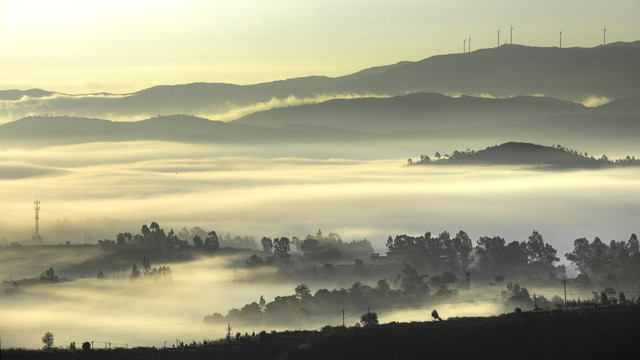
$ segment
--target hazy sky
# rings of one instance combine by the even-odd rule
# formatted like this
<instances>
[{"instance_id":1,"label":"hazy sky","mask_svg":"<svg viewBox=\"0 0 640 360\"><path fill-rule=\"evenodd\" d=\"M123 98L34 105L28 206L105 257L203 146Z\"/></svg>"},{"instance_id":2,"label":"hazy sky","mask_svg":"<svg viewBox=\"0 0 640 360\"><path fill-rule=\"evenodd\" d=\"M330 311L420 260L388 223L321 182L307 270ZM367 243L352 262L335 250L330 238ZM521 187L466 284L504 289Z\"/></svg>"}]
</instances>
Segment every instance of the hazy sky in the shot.
<instances>
[{"instance_id":1,"label":"hazy sky","mask_svg":"<svg viewBox=\"0 0 640 360\"><path fill-rule=\"evenodd\" d=\"M563 29L564 46L593 46L602 43L602 29L607 26L607 42L640 40L640 0L553 0L488 0L431 0L423 1L401 0L298 1L294 0L214 0L155 1L95 0L0 0L0 89L35 87L72 93L105 91L114 92L135 91L152 85L197 82L228 82L246 84L314 74L339 76L373 66L389 64L405 60L418 60L434 55L462 51L462 40L472 34L472 49L496 46L498 27L502 29L502 41L508 41L510 23L514 26L513 43L540 46L557 46L559 29Z\"/></svg>"}]
</instances>

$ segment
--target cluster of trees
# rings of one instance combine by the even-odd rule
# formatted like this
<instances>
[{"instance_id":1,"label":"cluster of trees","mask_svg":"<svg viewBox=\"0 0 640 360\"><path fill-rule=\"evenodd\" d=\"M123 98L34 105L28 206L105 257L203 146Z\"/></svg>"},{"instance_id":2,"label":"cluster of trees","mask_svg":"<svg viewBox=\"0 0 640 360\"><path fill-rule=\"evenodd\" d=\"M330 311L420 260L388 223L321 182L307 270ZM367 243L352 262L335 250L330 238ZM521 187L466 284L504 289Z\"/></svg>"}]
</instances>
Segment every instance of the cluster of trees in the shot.
<instances>
[{"instance_id":1,"label":"cluster of trees","mask_svg":"<svg viewBox=\"0 0 640 360\"><path fill-rule=\"evenodd\" d=\"M272 239L268 237L263 237L260 242L262 247L263 252L262 256L255 254L250 257L246 262L249 267L255 267L265 265L288 265L292 264L291 257L291 248L292 246L309 261L318 261L323 262L328 260L368 258L374 251L371 244L367 239L355 240L348 242L343 241L338 234L331 232L327 235L323 235L322 231L319 229L315 235L308 235L302 240L296 237L291 238L283 237Z\"/></svg>"},{"instance_id":2,"label":"cluster of trees","mask_svg":"<svg viewBox=\"0 0 640 360\"><path fill-rule=\"evenodd\" d=\"M603 281L610 283L633 283L640 278L640 245L636 234L632 234L627 242L612 240L608 245L596 237L591 243L585 238L579 238L574 241L574 250L564 255L567 259L575 264L576 268L581 273L576 280L579 284L590 285L592 280Z\"/></svg>"},{"instance_id":3,"label":"cluster of trees","mask_svg":"<svg viewBox=\"0 0 640 360\"><path fill-rule=\"evenodd\" d=\"M613 161L609 160L609 158L604 154L599 158L596 159L592 153L591 155L586 152L582 153L572 149L565 147L561 145L554 145L553 147L574 155L579 156L586 159L595 160L605 163L609 164L630 165L640 165L640 159L635 159L635 156L626 156L626 158L620 159Z\"/></svg>"},{"instance_id":4,"label":"cluster of trees","mask_svg":"<svg viewBox=\"0 0 640 360\"><path fill-rule=\"evenodd\" d=\"M262 237L261 243L264 251L272 254L263 260L261 257L255 254L250 257L246 262L248 267L257 267L265 265L289 265L291 262L290 257L291 243L288 237L284 237L276 238L272 240L267 237Z\"/></svg>"},{"instance_id":5,"label":"cluster of trees","mask_svg":"<svg viewBox=\"0 0 640 360\"><path fill-rule=\"evenodd\" d=\"M388 252L399 252L405 255L410 262L418 267L425 267L433 269L442 269L450 271L466 271L473 266L488 272L506 272L524 269L558 273L564 273L564 268L553 266L559 260L556 256L557 251L549 244L544 242L542 235L534 230L528 240L520 242L514 241L507 244L504 238L497 236L490 237L484 236L479 239L475 247L467 233L460 231L453 237L446 231L435 237L428 232L420 236L399 235L394 238L389 237L387 241Z\"/></svg>"},{"instance_id":6,"label":"cluster of trees","mask_svg":"<svg viewBox=\"0 0 640 360\"><path fill-rule=\"evenodd\" d=\"M445 231L436 237L432 237L431 233L429 232L417 237L404 234L395 236L395 238L389 237L386 243L387 249L391 252L397 252L404 253L413 265L421 268L425 266L432 269L438 269L443 268L449 270L466 270L473 261L472 251L473 247L470 237L462 230L452 238L449 233Z\"/></svg>"},{"instance_id":7,"label":"cluster of trees","mask_svg":"<svg viewBox=\"0 0 640 360\"><path fill-rule=\"evenodd\" d=\"M427 281L428 275L422 274L416 269L408 265L402 269L395 279L396 289L392 288L385 278L377 281L374 287L356 281L349 289L342 288L333 290L319 289L313 295L306 284L297 285L292 295L275 297L273 301L267 303L262 295L259 301L248 304L239 309L235 308L231 309L226 316L216 313L204 317L205 322L221 322L255 324L291 324L303 320L311 320L315 317L325 318L329 316L334 316L343 309L348 312L358 311L367 307L380 307L399 306L449 298L457 295L457 289L450 287L457 282L457 278L451 273L432 277L431 281ZM430 286L439 287L435 293L431 295Z\"/></svg>"},{"instance_id":8,"label":"cluster of trees","mask_svg":"<svg viewBox=\"0 0 640 360\"><path fill-rule=\"evenodd\" d=\"M257 246L254 238L250 236L241 237L239 236L231 237L230 233L220 238L215 231L206 231L199 227L195 227L190 230L183 228L177 235L172 228L167 234L156 221L149 225L142 225L140 233L133 235L128 232L124 232L118 233L115 240L106 239L98 241L99 246L106 249L113 248L132 248L140 250L153 250L170 251L193 248L205 251L215 251L219 250L221 246L255 249Z\"/></svg>"},{"instance_id":9,"label":"cluster of trees","mask_svg":"<svg viewBox=\"0 0 640 360\"><path fill-rule=\"evenodd\" d=\"M557 154L572 155L576 161L604 165L632 166L636 166L640 165L640 159L636 159L635 156L626 156L626 158L611 161L606 155L596 158L593 154L583 153L577 151L560 145L554 145L550 147L534 145L538 151L543 149L552 150ZM437 161L456 163L465 163L474 158L474 155L483 153L497 149L507 144L502 144L489 147L484 150L478 152L468 149L464 151L454 150L451 155L447 154L441 156L439 152L435 153L434 157ZM420 160L414 160L409 158L407 162L407 166L416 165L425 165L433 163L431 159L428 155L420 155ZM533 144L523 144L530 145L534 146Z\"/></svg>"},{"instance_id":10,"label":"cluster of trees","mask_svg":"<svg viewBox=\"0 0 640 360\"><path fill-rule=\"evenodd\" d=\"M40 282L44 282L49 283L58 282L58 277L55 273L54 269L53 268L49 268L40 274Z\"/></svg>"},{"instance_id":11,"label":"cluster of trees","mask_svg":"<svg viewBox=\"0 0 640 360\"><path fill-rule=\"evenodd\" d=\"M439 151L434 154L436 161L443 159L447 160L448 159L457 159L475 154L477 151L466 148L468 149L464 151L453 150L452 155L447 154L441 155ZM408 166L415 165L425 165L431 163L431 158L427 155L420 155L420 159L415 161L409 157L407 164Z\"/></svg>"},{"instance_id":12,"label":"cluster of trees","mask_svg":"<svg viewBox=\"0 0 640 360\"><path fill-rule=\"evenodd\" d=\"M131 271L129 277L132 281L133 280L144 278L148 278L156 280L171 280L171 270L169 266L163 265L159 267L151 267L149 259L144 256L140 266L136 264L132 264ZM97 274L97 279L106 281L107 277L102 270L99 270ZM123 266L123 276L125 269Z\"/></svg>"},{"instance_id":13,"label":"cluster of trees","mask_svg":"<svg viewBox=\"0 0 640 360\"><path fill-rule=\"evenodd\" d=\"M144 256L141 265L140 269L135 262L132 267L130 278L134 280L142 278L150 278L156 280L171 280L171 270L169 266L151 267L149 260Z\"/></svg>"},{"instance_id":14,"label":"cluster of trees","mask_svg":"<svg viewBox=\"0 0 640 360\"><path fill-rule=\"evenodd\" d=\"M350 242L344 242L337 233L330 232L327 236L323 235L322 231L320 230L314 235L308 234L303 241L294 242L295 247L305 255L308 259L324 261L333 259L346 258L363 258L368 257L373 252L373 248L371 244L367 239L357 240L353 240Z\"/></svg>"},{"instance_id":15,"label":"cluster of trees","mask_svg":"<svg viewBox=\"0 0 640 360\"><path fill-rule=\"evenodd\" d=\"M107 239L98 241L99 245L103 248L134 248L140 250L156 250L168 251L189 248L188 242L179 238L172 229L167 233L161 228L157 222L152 222L148 227L145 223L141 228L141 233L136 235L126 232L117 234L115 241Z\"/></svg>"}]
</instances>

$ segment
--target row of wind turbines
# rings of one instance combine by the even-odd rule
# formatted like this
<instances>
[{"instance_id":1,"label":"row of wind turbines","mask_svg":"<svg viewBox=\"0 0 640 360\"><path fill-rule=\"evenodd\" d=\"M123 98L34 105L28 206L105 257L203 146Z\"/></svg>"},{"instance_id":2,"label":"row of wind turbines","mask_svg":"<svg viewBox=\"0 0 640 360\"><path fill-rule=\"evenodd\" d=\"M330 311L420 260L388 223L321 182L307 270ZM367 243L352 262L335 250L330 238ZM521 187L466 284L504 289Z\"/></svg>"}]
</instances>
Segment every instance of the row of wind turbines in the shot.
<instances>
[{"instance_id":1,"label":"row of wind turbines","mask_svg":"<svg viewBox=\"0 0 640 360\"><path fill-rule=\"evenodd\" d=\"M463 53L471 52L471 33L468 38L463 39ZM509 44L513 45L513 32L514 28L513 25L510 25L510 35ZM499 48L501 37L501 31L500 26L497 31L497 45ZM560 30L559 35L559 48L562 48L562 35L564 31ZM603 45L606 45L606 34L607 28L606 30L606 26L603 30Z\"/></svg>"}]
</instances>

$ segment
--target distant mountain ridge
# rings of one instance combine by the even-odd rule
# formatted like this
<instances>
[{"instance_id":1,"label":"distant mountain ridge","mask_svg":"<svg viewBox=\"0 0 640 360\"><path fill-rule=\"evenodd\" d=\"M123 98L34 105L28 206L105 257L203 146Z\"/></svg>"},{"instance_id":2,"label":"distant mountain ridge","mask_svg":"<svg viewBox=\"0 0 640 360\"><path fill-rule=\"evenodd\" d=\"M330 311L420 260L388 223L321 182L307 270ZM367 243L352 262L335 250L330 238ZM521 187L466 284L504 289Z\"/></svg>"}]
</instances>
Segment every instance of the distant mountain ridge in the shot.
<instances>
[{"instance_id":1,"label":"distant mountain ridge","mask_svg":"<svg viewBox=\"0 0 640 360\"><path fill-rule=\"evenodd\" d=\"M274 128L292 124L303 125L322 125L340 129L381 133L404 131L418 131L467 126L478 126L522 123L527 121L545 118L553 115L587 113L588 109L580 104L549 98L523 96L504 99L481 98L468 96L452 97L434 93L414 93L406 95L388 98L337 99L315 104L273 109L248 115L232 122L237 123Z\"/></svg>"},{"instance_id":2,"label":"distant mountain ridge","mask_svg":"<svg viewBox=\"0 0 640 360\"><path fill-rule=\"evenodd\" d=\"M508 140L533 141L544 137L547 141L572 144L571 139L636 144L636 134L640 133L640 109L635 98L621 99L597 108L589 108L579 104L551 98L523 96L499 99L464 96L454 97L431 93L414 93L390 98L371 98L331 100L317 104L309 104L269 110L251 114L232 122L222 122L189 115L150 116L140 121L121 122L76 116L32 116L0 126L0 143L4 146L42 146L60 144L73 144L97 141L117 141L160 140L190 143L249 144L353 142L375 142L390 140L407 144L440 141L450 142L468 139L482 143Z\"/></svg>"},{"instance_id":3,"label":"distant mountain ridge","mask_svg":"<svg viewBox=\"0 0 640 360\"><path fill-rule=\"evenodd\" d=\"M94 94L90 96L70 96L38 89L0 91L0 100L17 101L24 96L34 98L48 98L42 101L0 108L0 115L12 116L13 120L29 115L69 115L117 120L121 118L146 118L156 115L185 114L215 118L234 109L268 103L274 99L282 100L276 106L290 106L286 99L306 99L310 102L320 102L333 97L356 96L397 96L419 92L471 95L487 94L499 97L526 95L538 95L579 102L591 96L616 99L640 96L640 42L612 44L590 48L531 47L520 45L505 45L495 48L477 50L472 52L434 56L417 62L404 62L367 69L341 77L312 76L251 85L238 85L218 83L196 83L177 85L156 86L129 94Z\"/></svg>"}]
</instances>

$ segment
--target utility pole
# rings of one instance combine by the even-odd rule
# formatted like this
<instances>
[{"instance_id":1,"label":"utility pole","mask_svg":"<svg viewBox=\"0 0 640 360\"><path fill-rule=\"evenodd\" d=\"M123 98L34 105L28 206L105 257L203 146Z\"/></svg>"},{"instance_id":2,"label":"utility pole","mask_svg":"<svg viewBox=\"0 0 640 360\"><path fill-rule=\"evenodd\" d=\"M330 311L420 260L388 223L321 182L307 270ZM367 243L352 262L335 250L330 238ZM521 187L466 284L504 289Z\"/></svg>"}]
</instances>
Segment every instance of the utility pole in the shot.
<instances>
[{"instance_id":1,"label":"utility pole","mask_svg":"<svg viewBox=\"0 0 640 360\"><path fill-rule=\"evenodd\" d=\"M230 324L228 324L227 333L227 339L229 343L231 340L231 329Z\"/></svg>"},{"instance_id":2,"label":"utility pole","mask_svg":"<svg viewBox=\"0 0 640 360\"><path fill-rule=\"evenodd\" d=\"M537 297L535 293L534 294L533 298L534 300L534 310L538 310L537 303Z\"/></svg>"},{"instance_id":3,"label":"utility pole","mask_svg":"<svg viewBox=\"0 0 640 360\"><path fill-rule=\"evenodd\" d=\"M568 280L564 279L560 282L563 284L564 290L564 303L565 309L567 305L566 294L566 289L567 281Z\"/></svg>"},{"instance_id":4,"label":"utility pole","mask_svg":"<svg viewBox=\"0 0 640 360\"><path fill-rule=\"evenodd\" d=\"M342 309L342 325L344 329L345 326L345 318L344 309Z\"/></svg>"}]
</instances>

